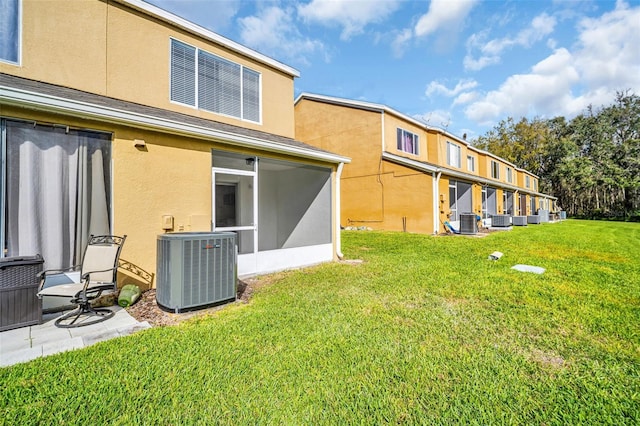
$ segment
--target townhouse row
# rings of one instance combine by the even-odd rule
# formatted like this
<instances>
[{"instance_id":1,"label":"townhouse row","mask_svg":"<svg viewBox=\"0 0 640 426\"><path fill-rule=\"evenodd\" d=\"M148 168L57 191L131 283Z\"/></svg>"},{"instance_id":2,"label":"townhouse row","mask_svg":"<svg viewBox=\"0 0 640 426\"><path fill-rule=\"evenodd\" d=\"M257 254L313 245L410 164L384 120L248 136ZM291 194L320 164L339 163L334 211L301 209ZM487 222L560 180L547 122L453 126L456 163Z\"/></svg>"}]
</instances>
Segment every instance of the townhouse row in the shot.
<instances>
[{"instance_id":1,"label":"townhouse row","mask_svg":"<svg viewBox=\"0 0 640 426\"><path fill-rule=\"evenodd\" d=\"M232 231L238 235L238 271L240 275L263 273L333 260L340 257L340 228L350 224L367 224L382 229L432 233L441 232L443 219L456 221L461 212L473 211L488 217L495 212L534 211L554 198L537 192L538 178L445 132L427 126L384 106L314 95L301 95L294 105L294 81L300 73L293 68L141 0L101 0L75 1L4 0L0 8L0 242L3 256L43 255L46 268L65 268L79 263L89 234L128 234L121 258L137 269L155 273L157 237L166 232L195 231ZM136 275L123 273L121 285L137 281Z\"/></svg>"},{"instance_id":2,"label":"townhouse row","mask_svg":"<svg viewBox=\"0 0 640 426\"><path fill-rule=\"evenodd\" d=\"M457 230L461 213L475 213L490 227L492 215L522 216L533 215L540 210L555 210L556 197L538 192L539 177L489 152L476 148L466 141L439 128L435 128L384 105L320 95L303 93L295 101L296 137L307 143L351 158L352 162L344 168L341 179L342 197L341 221L343 226L368 226L375 229L396 230L425 233L438 233L446 231L445 222L450 222Z\"/></svg>"}]
</instances>

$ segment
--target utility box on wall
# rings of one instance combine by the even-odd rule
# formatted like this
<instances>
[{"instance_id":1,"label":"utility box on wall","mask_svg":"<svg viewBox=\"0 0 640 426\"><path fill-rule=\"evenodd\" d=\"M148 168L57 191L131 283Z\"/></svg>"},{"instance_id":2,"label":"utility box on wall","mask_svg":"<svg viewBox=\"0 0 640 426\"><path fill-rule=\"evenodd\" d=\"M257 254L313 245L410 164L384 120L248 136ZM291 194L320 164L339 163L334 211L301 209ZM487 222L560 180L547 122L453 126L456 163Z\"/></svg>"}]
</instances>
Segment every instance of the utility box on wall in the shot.
<instances>
[{"instance_id":1,"label":"utility box on wall","mask_svg":"<svg viewBox=\"0 0 640 426\"><path fill-rule=\"evenodd\" d=\"M161 308L178 313L185 311L199 309L236 300L237 264L236 234L231 232L184 232L182 233L170 233L159 235L157 242L157 278L156 301Z\"/></svg>"}]
</instances>

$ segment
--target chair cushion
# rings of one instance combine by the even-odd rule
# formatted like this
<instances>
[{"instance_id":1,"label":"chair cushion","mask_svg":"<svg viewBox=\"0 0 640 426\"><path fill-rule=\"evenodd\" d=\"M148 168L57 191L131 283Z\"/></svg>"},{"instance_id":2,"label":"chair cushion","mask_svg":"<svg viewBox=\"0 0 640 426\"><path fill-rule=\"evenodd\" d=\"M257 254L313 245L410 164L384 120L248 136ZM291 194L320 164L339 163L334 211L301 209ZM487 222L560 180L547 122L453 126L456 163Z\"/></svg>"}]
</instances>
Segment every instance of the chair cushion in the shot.
<instances>
[{"instance_id":1,"label":"chair cushion","mask_svg":"<svg viewBox=\"0 0 640 426\"><path fill-rule=\"evenodd\" d=\"M43 289L37 294L39 297L46 296L73 297L84 288L82 283L71 283L69 284L64 284L51 286ZM88 290L95 289L100 289L115 290L116 286L115 283L109 283L91 282L88 287Z\"/></svg>"}]
</instances>

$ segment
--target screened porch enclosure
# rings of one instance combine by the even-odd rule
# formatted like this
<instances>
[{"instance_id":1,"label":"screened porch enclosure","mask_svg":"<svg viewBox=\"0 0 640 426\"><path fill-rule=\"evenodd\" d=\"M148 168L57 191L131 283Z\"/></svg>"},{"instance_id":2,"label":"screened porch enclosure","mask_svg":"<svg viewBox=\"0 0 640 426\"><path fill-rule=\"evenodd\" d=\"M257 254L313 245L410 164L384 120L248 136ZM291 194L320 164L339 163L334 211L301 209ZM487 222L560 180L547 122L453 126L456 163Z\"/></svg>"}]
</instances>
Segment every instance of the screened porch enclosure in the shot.
<instances>
[{"instance_id":1,"label":"screened porch enclosure","mask_svg":"<svg viewBox=\"0 0 640 426\"><path fill-rule=\"evenodd\" d=\"M238 274L247 274L272 271L333 260L331 169L293 162L220 151L213 151L213 222L215 231L230 231L238 233Z\"/></svg>"},{"instance_id":2,"label":"screened porch enclosure","mask_svg":"<svg viewBox=\"0 0 640 426\"><path fill-rule=\"evenodd\" d=\"M450 220L451 224L455 227L459 226L459 222L460 214L473 212L472 201L472 184L465 182L453 180L449 182L449 191L450 213L451 211Z\"/></svg>"},{"instance_id":3,"label":"screened porch enclosure","mask_svg":"<svg viewBox=\"0 0 640 426\"><path fill-rule=\"evenodd\" d=\"M514 193L510 191L503 191L503 198L504 214L507 214L512 216L515 215L514 198Z\"/></svg>"}]
</instances>

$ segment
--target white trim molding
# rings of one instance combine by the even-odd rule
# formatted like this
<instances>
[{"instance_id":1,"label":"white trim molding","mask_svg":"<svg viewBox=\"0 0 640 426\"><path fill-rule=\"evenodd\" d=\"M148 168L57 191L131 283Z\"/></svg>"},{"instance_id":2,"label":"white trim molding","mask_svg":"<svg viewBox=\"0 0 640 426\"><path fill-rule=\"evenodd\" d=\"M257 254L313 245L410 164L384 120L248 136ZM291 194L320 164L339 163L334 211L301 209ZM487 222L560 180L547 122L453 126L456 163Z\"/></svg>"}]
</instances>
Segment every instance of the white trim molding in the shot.
<instances>
[{"instance_id":1,"label":"white trim molding","mask_svg":"<svg viewBox=\"0 0 640 426\"><path fill-rule=\"evenodd\" d=\"M109 107L71 99L33 92L6 86L0 86L0 103L20 107L28 107L36 110L59 113L64 113L85 118L90 118L109 123L125 125L133 125L139 128L158 131L163 131L210 141L231 142L243 147L266 150L272 152L337 164L351 162L350 158L330 153L271 141L191 124L156 116Z\"/></svg>"}]
</instances>

